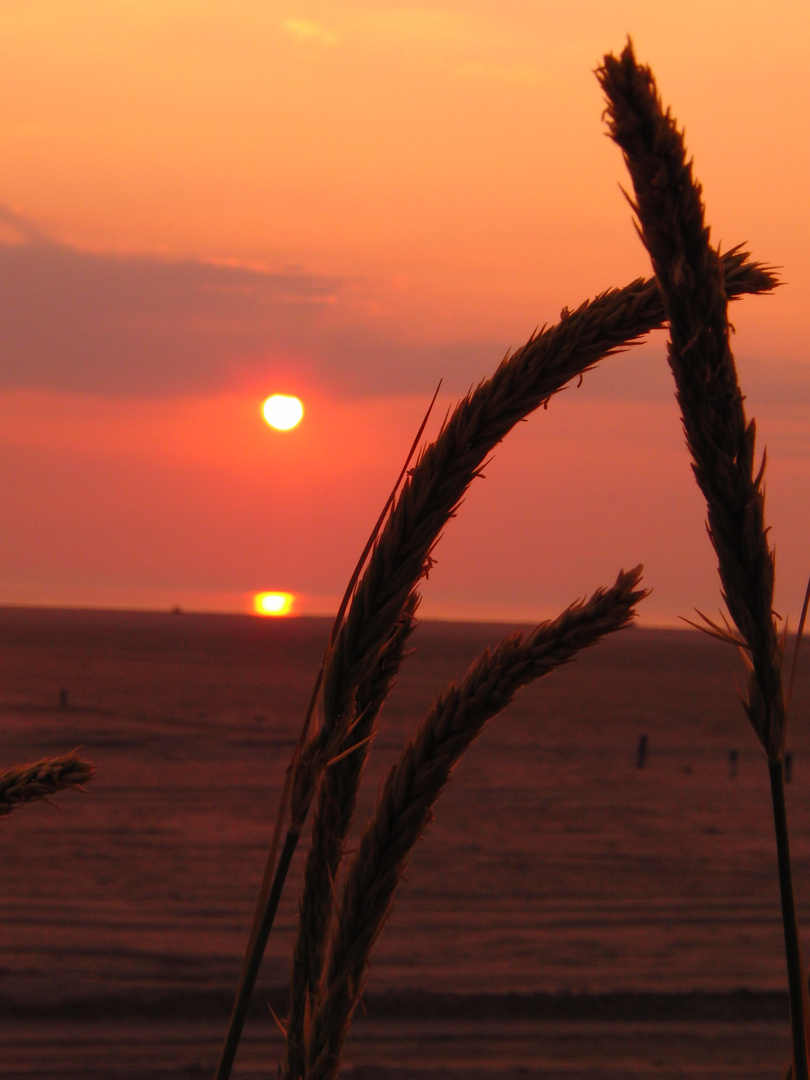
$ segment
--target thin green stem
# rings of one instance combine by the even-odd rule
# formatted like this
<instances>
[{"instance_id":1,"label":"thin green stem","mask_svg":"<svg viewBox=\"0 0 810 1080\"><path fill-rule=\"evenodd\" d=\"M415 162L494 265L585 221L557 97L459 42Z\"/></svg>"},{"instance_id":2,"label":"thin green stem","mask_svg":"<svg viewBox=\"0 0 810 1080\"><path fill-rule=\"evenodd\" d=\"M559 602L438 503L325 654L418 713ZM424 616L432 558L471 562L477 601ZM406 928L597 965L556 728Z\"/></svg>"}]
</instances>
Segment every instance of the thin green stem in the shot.
<instances>
[{"instance_id":1,"label":"thin green stem","mask_svg":"<svg viewBox=\"0 0 810 1080\"><path fill-rule=\"evenodd\" d=\"M794 1066L794 1080L808 1080L807 1035L805 1027L804 997L806 993L804 983L804 967L802 959L792 880L785 794L784 761L782 755L769 760L769 768L777 848L780 889L788 975Z\"/></svg>"}]
</instances>

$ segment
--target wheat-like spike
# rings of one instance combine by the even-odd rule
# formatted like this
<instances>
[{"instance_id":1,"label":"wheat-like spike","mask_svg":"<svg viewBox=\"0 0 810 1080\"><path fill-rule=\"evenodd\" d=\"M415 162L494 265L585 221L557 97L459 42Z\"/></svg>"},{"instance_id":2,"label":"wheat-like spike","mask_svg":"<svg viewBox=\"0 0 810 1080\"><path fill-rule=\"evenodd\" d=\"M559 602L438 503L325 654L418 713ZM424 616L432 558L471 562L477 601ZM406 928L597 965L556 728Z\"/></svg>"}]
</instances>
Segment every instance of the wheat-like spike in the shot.
<instances>
[{"instance_id":1,"label":"wheat-like spike","mask_svg":"<svg viewBox=\"0 0 810 1080\"><path fill-rule=\"evenodd\" d=\"M291 802L293 822L303 821L326 762L338 751L343 735L353 721L353 699L359 685L373 667L379 651L390 636L408 595L433 565L431 554L447 521L453 516L465 492L496 445L519 422L575 378L594 367L598 361L627 349L653 330L665 326L664 308L655 280L638 279L621 289L610 289L571 312L564 308L560 322L533 335L519 351L506 356L492 377L484 381L458 403L436 440L422 451L391 510L356 589L345 620L326 661L323 682L324 721L320 731L303 747L296 763ZM754 261L738 245L722 257L730 297L769 291L779 285L773 269Z\"/></svg>"},{"instance_id":2,"label":"wheat-like spike","mask_svg":"<svg viewBox=\"0 0 810 1080\"><path fill-rule=\"evenodd\" d=\"M597 74L606 95L610 135L622 149L634 186L639 229L660 286L670 330L669 357L696 479L708 503L708 529L717 555L724 598L736 626L750 648L755 672L749 682L747 713L770 759L782 755L785 735L785 703L781 674L781 651L772 612L774 567L764 524L764 500L761 483L764 464L754 476L755 423L747 422L730 345L723 265L709 241L709 231L704 222L701 186L694 180L681 133L669 111L664 112L650 68L637 65L630 42L619 59L607 55Z\"/></svg>"},{"instance_id":3,"label":"wheat-like spike","mask_svg":"<svg viewBox=\"0 0 810 1080\"><path fill-rule=\"evenodd\" d=\"M564 310L560 323L535 335L517 353L506 357L492 378L483 382L459 403L435 442L423 451L398 496L379 535L323 669L323 723L320 731L297 750L290 770L290 823L274 877L269 873L275 858L268 858L267 889L258 906L231 1021L217 1071L217 1080L229 1078L246 1009L291 859L319 781L328 762L340 754L348 731L356 720L355 697L393 633L408 598L432 564L431 552L444 526L494 446L521 420L571 380L595 365L600 359L624 349L664 323L664 311L655 281L639 279L622 289L610 290L572 312ZM779 283L770 268L748 261L748 255L736 247L723 258L729 269L728 288L736 295L769 291Z\"/></svg>"},{"instance_id":4,"label":"wheat-like spike","mask_svg":"<svg viewBox=\"0 0 810 1080\"><path fill-rule=\"evenodd\" d=\"M370 951L390 911L394 891L402 876L410 853L429 821L434 805L448 779L454 765L489 720L510 702L518 689L571 660L578 651L596 643L604 635L627 625L635 614L634 606L647 594L638 588L642 567L620 574L613 588L598 590L588 601L575 603L554 621L542 624L525 638L521 632L505 639L492 653L486 652L475 662L462 683L441 695L390 773L382 789L374 818L364 833L359 850L348 871L339 923L334 930L327 977L314 1013L307 1080L333 1080L339 1070L341 1050L351 1017L363 987Z\"/></svg>"},{"instance_id":5,"label":"wheat-like spike","mask_svg":"<svg viewBox=\"0 0 810 1080\"><path fill-rule=\"evenodd\" d=\"M44 759L32 764L16 766L0 775L0 817L9 815L14 808L26 802L46 799L61 790L69 788L81 788L93 778L94 772L93 764L78 757L75 751L68 754Z\"/></svg>"},{"instance_id":6,"label":"wheat-like spike","mask_svg":"<svg viewBox=\"0 0 810 1080\"><path fill-rule=\"evenodd\" d=\"M340 751L347 731L354 721L357 687L375 663L381 644L388 640L405 601L432 563L431 553L442 530L491 451L518 422L601 359L623 350L665 323L664 310L655 280L638 279L622 289L609 290L571 312L565 309L559 323L536 334L518 351L506 357L494 374L459 402L437 439L423 451L405 483L382 530L324 668L324 724L302 749L295 764L291 802L292 828L301 828L326 763ZM724 256L729 283L737 295L771 290L778 283L772 269L751 261L738 246Z\"/></svg>"},{"instance_id":7,"label":"wheat-like spike","mask_svg":"<svg viewBox=\"0 0 810 1080\"><path fill-rule=\"evenodd\" d=\"M610 135L622 149L633 182L638 228L655 270L670 326L669 361L675 380L687 442L693 458L693 471L707 502L709 533L716 553L724 600L751 656L739 648L748 670L748 693L743 705L767 755L771 787L787 965L795 1080L810 1080L808 1053L810 1004L793 891L785 792L784 757L787 710L782 678L782 645L773 615L774 559L768 545L762 485L766 456L755 474L755 423L747 421L730 346L723 267L709 241L700 186L694 179L682 136L670 111L664 111L650 68L637 65L630 41L619 59L607 55L597 74L606 94Z\"/></svg>"},{"instance_id":8,"label":"wheat-like spike","mask_svg":"<svg viewBox=\"0 0 810 1080\"><path fill-rule=\"evenodd\" d=\"M295 1078L303 1075L305 1062L304 1027L306 1004L320 990L326 945L334 902L334 883L354 814L359 783L380 710L394 683L404 657L406 644L414 628L419 596L415 591L410 596L393 635L380 656L375 669L358 690L356 704L357 718L342 746L343 758L326 768L320 786L312 830L312 842L306 861L303 892L299 908L299 923L293 953L285 1061L281 1076Z\"/></svg>"},{"instance_id":9,"label":"wheat-like spike","mask_svg":"<svg viewBox=\"0 0 810 1080\"><path fill-rule=\"evenodd\" d=\"M373 665L379 649L388 638L409 593L432 564L431 553L442 530L489 455L510 429L573 379L595 366L598 361L626 349L652 330L664 326L665 313L656 281L640 279L623 288L609 290L571 312L566 309L558 323L537 333L518 351L506 357L491 378L484 381L458 404L436 440L423 451L401 491L374 548L328 662L324 678L322 741L330 740L334 728L351 722L352 704L356 688ZM770 268L747 261L747 254L735 247L723 260L728 269L727 288L735 293L770 291L778 282Z\"/></svg>"}]
</instances>

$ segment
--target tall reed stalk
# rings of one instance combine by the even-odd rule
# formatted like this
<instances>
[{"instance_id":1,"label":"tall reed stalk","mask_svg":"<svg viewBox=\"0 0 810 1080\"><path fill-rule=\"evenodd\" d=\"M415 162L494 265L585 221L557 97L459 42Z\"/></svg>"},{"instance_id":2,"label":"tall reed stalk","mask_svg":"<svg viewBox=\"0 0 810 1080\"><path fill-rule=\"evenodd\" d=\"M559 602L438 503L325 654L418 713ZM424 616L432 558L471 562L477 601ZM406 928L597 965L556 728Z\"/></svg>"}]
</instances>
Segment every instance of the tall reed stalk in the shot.
<instances>
[{"instance_id":1,"label":"tall reed stalk","mask_svg":"<svg viewBox=\"0 0 810 1080\"><path fill-rule=\"evenodd\" d=\"M349 868L331 943L328 964L311 999L308 1044L292 1069L289 1052L284 1075L288 1080L334 1080L339 1070L343 1042L365 982L370 952L389 914L395 890L403 875L410 853L431 819L432 809L447 781L454 765L490 720L507 706L519 688L547 674L608 634L626 626L635 614L634 607L647 593L638 589L641 566L620 575L612 589L599 589L588 601L573 604L555 620L541 625L525 638L520 632L503 640L492 653L484 652L470 669L462 683L441 695L407 746L382 787L375 815L363 834L358 852Z\"/></svg>"},{"instance_id":2,"label":"tall reed stalk","mask_svg":"<svg viewBox=\"0 0 810 1080\"><path fill-rule=\"evenodd\" d=\"M321 982L327 940L332 918L335 884L347 837L353 820L360 780L380 710L391 689L403 659L406 644L414 628L418 596L414 591L410 596L403 612L371 678L359 687L355 707L357 719L348 735L342 757L327 769L320 785L317 809L313 819L311 843L306 863L297 934L294 947L286 1037L287 1052L285 1070L287 1075L302 1075L305 1056L305 1021Z\"/></svg>"},{"instance_id":3,"label":"tall reed stalk","mask_svg":"<svg viewBox=\"0 0 810 1080\"><path fill-rule=\"evenodd\" d=\"M433 565L435 546L443 529L495 447L514 426L603 359L623 351L666 323L663 304L655 281L639 279L620 289L610 289L572 311L564 309L559 322L536 333L519 351L505 357L492 377L482 382L458 403L435 441L423 449L392 504L351 598L346 617L335 633L313 696L313 707L320 691L323 717L320 730L304 738L292 757L278 821L280 827L289 790L289 825L276 863L277 827L255 913L226 1036L216 1073L216 1080L229 1078L250 1000L289 867L312 800L323 778L331 785L331 764L351 750L359 766L365 751L354 749L363 728L359 706L367 683L375 681L379 664L392 662L387 655L411 606L415 607L417 587ZM724 256L729 294L735 296L771 291L777 283L772 271L735 247ZM293 989L293 1000L298 1003L291 1027L291 1065L297 1057L303 1019L298 1019L312 991L329 922L328 902L304 900L304 905L321 906L311 969ZM332 833L332 854L323 861L333 879L352 813L346 813L339 828L324 824L314 826L325 835ZM358 767L338 798L353 806L361 771ZM333 796L325 792L320 813L325 814Z\"/></svg>"},{"instance_id":4,"label":"tall reed stalk","mask_svg":"<svg viewBox=\"0 0 810 1080\"><path fill-rule=\"evenodd\" d=\"M337 879L365 760L381 706L399 670L418 604L418 586L433 565L435 546L447 521L454 516L466 491L500 441L519 422L600 361L622 351L667 322L668 313L656 280L638 279L622 289L611 289L571 311L564 309L559 322L536 333L519 351L505 357L497 371L458 403L434 442L425 447L384 511L348 591L345 614L342 607L313 694L297 749L290 763L216 1080L228 1080L250 999L289 867L309 810L317 796L292 972L284 1076L308 1078L317 1061L318 1075L334 1075L337 1058L334 1030L345 1031L361 978L356 964L347 980L338 974L343 940L334 925ZM777 283L771 269L751 261L739 247L721 257L726 296L770 291ZM637 580L626 576L615 585L626 599ZM322 707L320 728L309 731L318 703ZM592 610L591 602L577 609L581 617ZM336 1028L327 1017L341 1015ZM614 591L596 593L601 601ZM573 608L560 619L573 619Z\"/></svg>"},{"instance_id":5,"label":"tall reed stalk","mask_svg":"<svg viewBox=\"0 0 810 1080\"><path fill-rule=\"evenodd\" d=\"M716 553L724 600L740 638L749 671L748 692L743 706L766 753L771 783L791 1010L794 1077L808 1080L807 1030L808 994L795 911L785 799L784 762L787 713L782 677L783 641L779 639L773 614L774 562L764 522L763 479L765 456L755 473L755 422L747 420L730 345L727 312L728 289L722 260L711 244L704 216L701 187L693 177L682 134L669 110L664 111L651 69L637 64L630 41L619 58L608 54L596 74L606 95L609 133L621 149L633 183L639 234L650 256L669 325L668 359L675 381L687 444L692 455L694 475L707 503L709 534Z\"/></svg>"}]
</instances>

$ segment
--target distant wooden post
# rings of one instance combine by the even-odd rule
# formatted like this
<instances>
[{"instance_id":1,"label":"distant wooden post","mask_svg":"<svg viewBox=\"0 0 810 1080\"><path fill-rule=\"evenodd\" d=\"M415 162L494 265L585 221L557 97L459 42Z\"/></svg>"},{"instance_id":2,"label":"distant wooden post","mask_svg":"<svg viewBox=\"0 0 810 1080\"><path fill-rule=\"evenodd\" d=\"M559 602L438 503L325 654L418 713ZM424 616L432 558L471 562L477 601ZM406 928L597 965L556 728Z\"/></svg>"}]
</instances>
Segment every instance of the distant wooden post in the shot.
<instances>
[{"instance_id":1,"label":"distant wooden post","mask_svg":"<svg viewBox=\"0 0 810 1080\"><path fill-rule=\"evenodd\" d=\"M648 745L648 738L646 734L642 734L639 738L637 746L636 766L640 769L643 768L646 762Z\"/></svg>"}]
</instances>

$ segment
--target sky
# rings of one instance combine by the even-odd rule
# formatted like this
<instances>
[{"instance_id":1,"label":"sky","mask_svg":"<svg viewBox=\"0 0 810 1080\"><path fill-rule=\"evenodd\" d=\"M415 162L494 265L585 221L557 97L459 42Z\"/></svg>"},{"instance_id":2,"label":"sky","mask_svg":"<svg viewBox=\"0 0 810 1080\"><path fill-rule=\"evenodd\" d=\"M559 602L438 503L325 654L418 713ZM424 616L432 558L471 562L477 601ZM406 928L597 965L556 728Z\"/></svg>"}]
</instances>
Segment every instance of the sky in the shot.
<instances>
[{"instance_id":1,"label":"sky","mask_svg":"<svg viewBox=\"0 0 810 1080\"><path fill-rule=\"evenodd\" d=\"M248 0L4 0L0 16L0 604L249 611L257 591L289 591L297 614L332 613L440 380L430 438L448 407L563 308L651 272L621 189L629 185L618 149L606 138L595 68L607 51L620 52L628 34L682 126L703 188L712 239L726 248L743 241L759 260L779 266L785 287L732 305L734 351L748 411L768 452L766 514L777 559L776 610L795 625L810 568L810 342L810 119L810 3L682 0L678 6L618 0L453 0L438 4ZM509 434L445 533L424 591L423 617L538 622L642 561L652 595L642 604L641 625L671 625L697 608L714 615L722 603L701 498L692 478L665 356L664 333L607 362ZM301 397L305 419L291 432L275 432L262 421L261 402L276 391Z\"/></svg>"}]
</instances>

